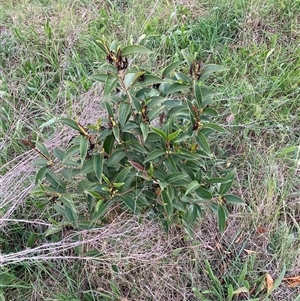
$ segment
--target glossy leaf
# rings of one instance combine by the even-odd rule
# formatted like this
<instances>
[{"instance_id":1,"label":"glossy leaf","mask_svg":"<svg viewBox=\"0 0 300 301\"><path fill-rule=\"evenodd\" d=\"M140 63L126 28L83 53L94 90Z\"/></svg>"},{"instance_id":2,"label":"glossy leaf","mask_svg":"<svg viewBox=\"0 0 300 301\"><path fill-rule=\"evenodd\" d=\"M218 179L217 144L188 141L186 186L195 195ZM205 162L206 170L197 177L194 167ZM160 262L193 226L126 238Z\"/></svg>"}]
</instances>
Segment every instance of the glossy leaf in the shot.
<instances>
[{"instance_id":1,"label":"glossy leaf","mask_svg":"<svg viewBox=\"0 0 300 301\"><path fill-rule=\"evenodd\" d=\"M109 102L105 100L104 102L107 112L109 116L110 117L114 117L114 116L111 106Z\"/></svg>"},{"instance_id":2,"label":"glossy leaf","mask_svg":"<svg viewBox=\"0 0 300 301\"><path fill-rule=\"evenodd\" d=\"M38 150L45 156L49 158L50 156L49 152L48 152L47 148L43 143L37 142L36 141L35 145Z\"/></svg>"},{"instance_id":3,"label":"glossy leaf","mask_svg":"<svg viewBox=\"0 0 300 301\"><path fill-rule=\"evenodd\" d=\"M45 174L46 179L50 182L49 183L56 189L57 189L61 190L58 192L64 191L66 188L66 184L53 172L49 170L47 170Z\"/></svg>"},{"instance_id":4,"label":"glossy leaf","mask_svg":"<svg viewBox=\"0 0 300 301\"><path fill-rule=\"evenodd\" d=\"M158 134L160 136L165 140L167 140L167 136L165 132L157 128L153 127L151 127L151 130Z\"/></svg>"},{"instance_id":5,"label":"glossy leaf","mask_svg":"<svg viewBox=\"0 0 300 301\"><path fill-rule=\"evenodd\" d=\"M197 142L201 149L202 149L206 152L205 153L209 154L211 153L210 150L209 145L204 135L200 132L199 131L198 135L195 136L195 138Z\"/></svg>"},{"instance_id":6,"label":"glossy leaf","mask_svg":"<svg viewBox=\"0 0 300 301\"><path fill-rule=\"evenodd\" d=\"M187 175L183 173L179 172L175 172L177 173L174 173L170 175L168 175L165 179L165 181L169 184L171 184L178 181L183 180L187 178Z\"/></svg>"},{"instance_id":7,"label":"glossy leaf","mask_svg":"<svg viewBox=\"0 0 300 301\"><path fill-rule=\"evenodd\" d=\"M208 128L221 133L225 133L227 131L224 128L214 123L206 123L204 126L204 128Z\"/></svg>"},{"instance_id":8,"label":"glossy leaf","mask_svg":"<svg viewBox=\"0 0 300 301\"><path fill-rule=\"evenodd\" d=\"M225 229L226 221L226 214L224 209L222 205L219 205L218 208L218 228L221 234L222 233L223 233Z\"/></svg>"},{"instance_id":9,"label":"glossy leaf","mask_svg":"<svg viewBox=\"0 0 300 301\"><path fill-rule=\"evenodd\" d=\"M188 64L190 66L194 60L194 58L191 54L187 49L183 49L182 51L181 49L181 52L184 58Z\"/></svg>"},{"instance_id":10,"label":"glossy leaf","mask_svg":"<svg viewBox=\"0 0 300 301\"><path fill-rule=\"evenodd\" d=\"M103 154L96 154L93 159L93 168L96 176L99 182L102 183L102 179L103 165L104 159Z\"/></svg>"},{"instance_id":11,"label":"glossy leaf","mask_svg":"<svg viewBox=\"0 0 300 301\"><path fill-rule=\"evenodd\" d=\"M122 56L127 56L137 54L144 54L151 53L152 51L140 45L131 45L124 47L122 50Z\"/></svg>"},{"instance_id":12,"label":"glossy leaf","mask_svg":"<svg viewBox=\"0 0 300 301\"><path fill-rule=\"evenodd\" d=\"M142 107L139 99L129 93L129 96L132 104L136 111L140 112L142 111Z\"/></svg>"},{"instance_id":13,"label":"glossy leaf","mask_svg":"<svg viewBox=\"0 0 300 301\"><path fill-rule=\"evenodd\" d=\"M227 183L231 181L231 180L227 178L211 178L207 180L208 183L213 184L218 183L216 184Z\"/></svg>"},{"instance_id":14,"label":"glossy leaf","mask_svg":"<svg viewBox=\"0 0 300 301\"><path fill-rule=\"evenodd\" d=\"M245 202L241 199L240 198L233 195L225 195L222 197L224 197L227 203L239 205L245 205Z\"/></svg>"},{"instance_id":15,"label":"glossy leaf","mask_svg":"<svg viewBox=\"0 0 300 301\"><path fill-rule=\"evenodd\" d=\"M95 74L91 76L91 80L94 80L104 83L106 82L108 75L106 74Z\"/></svg>"},{"instance_id":16,"label":"glossy leaf","mask_svg":"<svg viewBox=\"0 0 300 301\"><path fill-rule=\"evenodd\" d=\"M162 156L165 156L165 152L163 150L157 149L149 153L147 157L145 158L144 163L155 160L156 159Z\"/></svg>"},{"instance_id":17,"label":"glossy leaf","mask_svg":"<svg viewBox=\"0 0 300 301\"><path fill-rule=\"evenodd\" d=\"M202 97L201 90L198 83L195 80L194 85L194 91L196 98L197 103L199 108L202 108Z\"/></svg>"},{"instance_id":18,"label":"glossy leaf","mask_svg":"<svg viewBox=\"0 0 300 301\"><path fill-rule=\"evenodd\" d=\"M64 124L68 126L73 129L78 131L81 132L81 131L77 123L77 122L74 121L74 120L66 118L61 118L56 121Z\"/></svg>"},{"instance_id":19,"label":"glossy leaf","mask_svg":"<svg viewBox=\"0 0 300 301\"><path fill-rule=\"evenodd\" d=\"M208 200L212 199L213 195L212 197L212 193L205 188L200 186L200 187L197 188L195 192L196 192L196 193L201 199Z\"/></svg>"},{"instance_id":20,"label":"glossy leaf","mask_svg":"<svg viewBox=\"0 0 300 301\"><path fill-rule=\"evenodd\" d=\"M61 162L62 162L65 154L61 149L58 148L54 150L53 153L56 158Z\"/></svg>"},{"instance_id":21,"label":"glossy leaf","mask_svg":"<svg viewBox=\"0 0 300 301\"><path fill-rule=\"evenodd\" d=\"M224 195L228 192L231 187L233 183L235 173L234 169L233 171L229 173L226 177L226 178L230 180L229 182L221 184L220 186L219 193L220 195Z\"/></svg>"},{"instance_id":22,"label":"glossy leaf","mask_svg":"<svg viewBox=\"0 0 300 301\"><path fill-rule=\"evenodd\" d=\"M119 121L122 129L124 127L128 120L130 116L131 110L131 106L130 104L126 102L122 102L119 106Z\"/></svg>"},{"instance_id":23,"label":"glossy leaf","mask_svg":"<svg viewBox=\"0 0 300 301\"><path fill-rule=\"evenodd\" d=\"M78 218L74 202L72 198L68 195L64 195L61 199L61 200L64 205L65 212L66 216L71 223L77 228L78 226Z\"/></svg>"},{"instance_id":24,"label":"glossy leaf","mask_svg":"<svg viewBox=\"0 0 300 301\"><path fill-rule=\"evenodd\" d=\"M163 112L164 108L163 106L158 106L154 108L153 108L149 111L147 115L149 119L150 123L152 121L159 116L159 114Z\"/></svg>"},{"instance_id":25,"label":"glossy leaf","mask_svg":"<svg viewBox=\"0 0 300 301\"><path fill-rule=\"evenodd\" d=\"M179 83L175 83L171 85L167 91L168 94L176 93L177 92L181 92L186 90L190 88L190 86L185 84Z\"/></svg>"},{"instance_id":26,"label":"glossy leaf","mask_svg":"<svg viewBox=\"0 0 300 301\"><path fill-rule=\"evenodd\" d=\"M87 138L83 137L82 137L80 141L80 152L81 164L83 164L87 155L87 153L89 142Z\"/></svg>"},{"instance_id":27,"label":"glossy leaf","mask_svg":"<svg viewBox=\"0 0 300 301\"><path fill-rule=\"evenodd\" d=\"M126 153L122 150L116 150L109 158L106 162L106 165L109 166L114 166L120 162L126 155Z\"/></svg>"},{"instance_id":28,"label":"glossy leaf","mask_svg":"<svg viewBox=\"0 0 300 301\"><path fill-rule=\"evenodd\" d=\"M125 75L124 82L126 88L127 88L131 87L134 83L139 77L139 74L137 73L128 73Z\"/></svg>"},{"instance_id":29,"label":"glossy leaf","mask_svg":"<svg viewBox=\"0 0 300 301\"><path fill-rule=\"evenodd\" d=\"M200 78L201 81L203 81L209 77L209 76L215 72L225 71L228 70L228 69L222 66L214 64L209 64L205 66L204 67L204 71L201 77Z\"/></svg>"},{"instance_id":30,"label":"glossy leaf","mask_svg":"<svg viewBox=\"0 0 300 301\"><path fill-rule=\"evenodd\" d=\"M170 219L173 213L173 208L172 201L169 196L166 190L163 190L161 194L161 197L163 202L166 209L166 211L168 219Z\"/></svg>"},{"instance_id":31,"label":"glossy leaf","mask_svg":"<svg viewBox=\"0 0 300 301\"><path fill-rule=\"evenodd\" d=\"M168 75L179 66L185 62L182 59L181 61L177 61L170 64L163 70L162 75L163 78L167 76Z\"/></svg>"},{"instance_id":32,"label":"glossy leaf","mask_svg":"<svg viewBox=\"0 0 300 301\"><path fill-rule=\"evenodd\" d=\"M133 198L128 195L123 195L122 198L123 201L126 205L132 212L137 214L139 212L137 207L136 204L136 203Z\"/></svg>"},{"instance_id":33,"label":"glossy leaf","mask_svg":"<svg viewBox=\"0 0 300 301\"><path fill-rule=\"evenodd\" d=\"M117 85L118 79L117 77L113 75L109 75L106 79L104 89L104 96L108 96L115 87Z\"/></svg>"},{"instance_id":34,"label":"glossy leaf","mask_svg":"<svg viewBox=\"0 0 300 301\"><path fill-rule=\"evenodd\" d=\"M108 135L110 136L107 136L103 144L103 147L104 149L107 154L111 154L114 144L115 140L113 135Z\"/></svg>"},{"instance_id":35,"label":"glossy leaf","mask_svg":"<svg viewBox=\"0 0 300 301\"><path fill-rule=\"evenodd\" d=\"M41 168L40 168L36 174L35 181L35 185L37 185L39 181L41 181L43 179L48 168L49 167L45 166Z\"/></svg>"},{"instance_id":36,"label":"glossy leaf","mask_svg":"<svg viewBox=\"0 0 300 301\"><path fill-rule=\"evenodd\" d=\"M119 143L120 143L120 130L118 126L113 127L112 129L114 136L115 140Z\"/></svg>"},{"instance_id":37,"label":"glossy leaf","mask_svg":"<svg viewBox=\"0 0 300 301\"><path fill-rule=\"evenodd\" d=\"M171 141L170 142L176 139L182 131L181 129L178 130L168 135L167 139L169 140L167 141Z\"/></svg>"},{"instance_id":38,"label":"glossy leaf","mask_svg":"<svg viewBox=\"0 0 300 301\"><path fill-rule=\"evenodd\" d=\"M144 143L145 142L148 136L148 131L149 127L148 123L144 122L141 122L140 126L142 133Z\"/></svg>"},{"instance_id":39,"label":"glossy leaf","mask_svg":"<svg viewBox=\"0 0 300 301\"><path fill-rule=\"evenodd\" d=\"M186 195L190 194L191 193L196 190L196 189L200 187L200 184L196 181L192 181L188 186L186 191L185 194Z\"/></svg>"},{"instance_id":40,"label":"glossy leaf","mask_svg":"<svg viewBox=\"0 0 300 301\"><path fill-rule=\"evenodd\" d=\"M144 85L150 86L148 85L163 83L164 81L164 80L157 76L156 76L149 74L144 74L143 76L143 80L138 84L142 85L146 86Z\"/></svg>"}]
</instances>

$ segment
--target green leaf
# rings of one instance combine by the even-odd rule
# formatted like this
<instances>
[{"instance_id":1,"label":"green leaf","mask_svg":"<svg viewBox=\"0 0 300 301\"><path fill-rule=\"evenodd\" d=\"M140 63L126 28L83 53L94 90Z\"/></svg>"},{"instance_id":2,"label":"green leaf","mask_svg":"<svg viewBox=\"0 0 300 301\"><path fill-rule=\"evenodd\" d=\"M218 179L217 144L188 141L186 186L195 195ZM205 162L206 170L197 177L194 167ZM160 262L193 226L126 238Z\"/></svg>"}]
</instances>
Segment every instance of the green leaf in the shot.
<instances>
[{"instance_id":1,"label":"green leaf","mask_svg":"<svg viewBox=\"0 0 300 301\"><path fill-rule=\"evenodd\" d=\"M36 145L36 147L42 154L48 158L50 157L50 155L45 145L39 142L36 142L35 147Z\"/></svg>"},{"instance_id":2,"label":"green leaf","mask_svg":"<svg viewBox=\"0 0 300 301\"><path fill-rule=\"evenodd\" d=\"M104 83L106 82L108 75L106 74L95 74L91 76L91 80L94 80Z\"/></svg>"},{"instance_id":3,"label":"green leaf","mask_svg":"<svg viewBox=\"0 0 300 301\"><path fill-rule=\"evenodd\" d=\"M182 51L181 49L181 52L185 60L188 64L190 66L194 60L194 58L191 54L187 49L183 49Z\"/></svg>"},{"instance_id":4,"label":"green leaf","mask_svg":"<svg viewBox=\"0 0 300 301\"><path fill-rule=\"evenodd\" d=\"M190 194L191 193L196 190L196 189L200 187L200 184L196 181L192 181L188 186L186 191L185 194L186 195Z\"/></svg>"},{"instance_id":5,"label":"green leaf","mask_svg":"<svg viewBox=\"0 0 300 301\"><path fill-rule=\"evenodd\" d=\"M144 47L139 45L128 45L130 46L125 46L122 50L122 56L127 56L137 54L144 54L153 52Z\"/></svg>"},{"instance_id":6,"label":"green leaf","mask_svg":"<svg viewBox=\"0 0 300 301\"><path fill-rule=\"evenodd\" d=\"M116 141L119 143L120 143L120 130L118 126L116 126L112 128L113 133Z\"/></svg>"},{"instance_id":7,"label":"green leaf","mask_svg":"<svg viewBox=\"0 0 300 301\"><path fill-rule=\"evenodd\" d=\"M134 140L130 140L128 143L131 148L136 151L140 153L147 154L148 154L148 151L138 142Z\"/></svg>"},{"instance_id":8,"label":"green leaf","mask_svg":"<svg viewBox=\"0 0 300 301\"><path fill-rule=\"evenodd\" d=\"M144 163L155 160L156 159L162 156L165 156L165 154L166 156L165 151L158 149L155 150L148 154L149 155L145 158Z\"/></svg>"},{"instance_id":9,"label":"green leaf","mask_svg":"<svg viewBox=\"0 0 300 301\"><path fill-rule=\"evenodd\" d=\"M71 128L80 132L81 132L81 131L77 123L77 122L74 121L74 120L66 118L60 118L56 121L64 124L65 124Z\"/></svg>"},{"instance_id":10,"label":"green leaf","mask_svg":"<svg viewBox=\"0 0 300 301\"><path fill-rule=\"evenodd\" d=\"M196 98L197 103L199 108L202 108L202 95L201 90L198 83L195 80L194 85L194 91Z\"/></svg>"},{"instance_id":11,"label":"green leaf","mask_svg":"<svg viewBox=\"0 0 300 301\"><path fill-rule=\"evenodd\" d=\"M223 233L225 228L226 222L226 214L223 206L221 205L219 205L218 208L218 226L220 233Z\"/></svg>"},{"instance_id":12,"label":"green leaf","mask_svg":"<svg viewBox=\"0 0 300 301\"><path fill-rule=\"evenodd\" d=\"M132 86L137 79L138 79L139 75L138 73L127 73L125 76L124 81L125 87L128 88Z\"/></svg>"},{"instance_id":13,"label":"green leaf","mask_svg":"<svg viewBox=\"0 0 300 301\"><path fill-rule=\"evenodd\" d=\"M142 133L144 143L146 140L147 139L149 126L148 123L144 122L141 122L140 126Z\"/></svg>"},{"instance_id":14,"label":"green leaf","mask_svg":"<svg viewBox=\"0 0 300 301\"><path fill-rule=\"evenodd\" d=\"M44 167L48 166L48 161L46 159L42 158L34 160L32 164L33 166Z\"/></svg>"},{"instance_id":15,"label":"green leaf","mask_svg":"<svg viewBox=\"0 0 300 301\"><path fill-rule=\"evenodd\" d=\"M176 182L187 178L187 175L183 173L180 172L176 172L172 174L167 176L165 179L165 181L169 184L175 183Z\"/></svg>"},{"instance_id":16,"label":"green leaf","mask_svg":"<svg viewBox=\"0 0 300 301\"><path fill-rule=\"evenodd\" d=\"M168 219L170 219L173 213L173 208L172 201L169 196L166 190L163 190L161 194L161 198L165 206L166 211Z\"/></svg>"},{"instance_id":17,"label":"green leaf","mask_svg":"<svg viewBox=\"0 0 300 301\"><path fill-rule=\"evenodd\" d=\"M97 222L103 218L107 212L109 208L109 207L111 204L111 202L102 202L99 208L98 207L98 211L93 214L92 219L92 223Z\"/></svg>"},{"instance_id":18,"label":"green leaf","mask_svg":"<svg viewBox=\"0 0 300 301\"><path fill-rule=\"evenodd\" d=\"M122 169L122 170L119 174L118 173L114 180L114 182L119 183L124 182L127 178L127 177L130 172L130 168L129 167Z\"/></svg>"},{"instance_id":19,"label":"green leaf","mask_svg":"<svg viewBox=\"0 0 300 301\"><path fill-rule=\"evenodd\" d=\"M197 216L197 208L193 205L192 204L189 208L189 210L187 212L187 221L189 226L192 226L196 220Z\"/></svg>"},{"instance_id":20,"label":"green leaf","mask_svg":"<svg viewBox=\"0 0 300 301\"><path fill-rule=\"evenodd\" d=\"M181 92L190 88L190 86L185 84L179 83L176 83L172 84L169 88L166 93L168 94L172 94L176 92Z\"/></svg>"},{"instance_id":21,"label":"green leaf","mask_svg":"<svg viewBox=\"0 0 300 301\"><path fill-rule=\"evenodd\" d=\"M111 167L117 165L126 155L127 154L123 151L125 150L116 150L109 158L106 162L106 165Z\"/></svg>"},{"instance_id":22,"label":"green leaf","mask_svg":"<svg viewBox=\"0 0 300 301\"><path fill-rule=\"evenodd\" d=\"M113 135L108 135L110 136L107 136L103 144L103 147L104 149L107 154L111 154L112 150L114 145L115 139Z\"/></svg>"},{"instance_id":23,"label":"green leaf","mask_svg":"<svg viewBox=\"0 0 300 301\"><path fill-rule=\"evenodd\" d=\"M55 157L61 162L62 162L65 154L62 150L57 148L57 150L56 148L53 152Z\"/></svg>"},{"instance_id":24,"label":"green leaf","mask_svg":"<svg viewBox=\"0 0 300 301\"><path fill-rule=\"evenodd\" d=\"M227 202L228 203L240 205L245 205L245 202L241 199L240 198L233 195L225 195L223 196Z\"/></svg>"},{"instance_id":25,"label":"green leaf","mask_svg":"<svg viewBox=\"0 0 300 301\"><path fill-rule=\"evenodd\" d=\"M213 109L209 108L205 108L203 111L204 114L210 116L214 116L212 117L218 116L218 113Z\"/></svg>"},{"instance_id":26,"label":"green leaf","mask_svg":"<svg viewBox=\"0 0 300 301\"><path fill-rule=\"evenodd\" d=\"M224 128L214 123L206 123L205 125L204 123L204 128L208 128L218 132L224 133L227 131Z\"/></svg>"},{"instance_id":27,"label":"green leaf","mask_svg":"<svg viewBox=\"0 0 300 301\"><path fill-rule=\"evenodd\" d=\"M81 164L82 166L86 158L87 154L88 147L89 143L88 139L84 137L83 136L80 140L80 152Z\"/></svg>"},{"instance_id":28,"label":"green leaf","mask_svg":"<svg viewBox=\"0 0 300 301\"><path fill-rule=\"evenodd\" d=\"M160 113L164 110L164 106L158 106L154 108L153 108L150 110L149 111L147 115L149 119L150 123L152 121L159 116Z\"/></svg>"},{"instance_id":29,"label":"green leaf","mask_svg":"<svg viewBox=\"0 0 300 301\"><path fill-rule=\"evenodd\" d=\"M53 172L49 170L47 170L45 174L46 179L50 182L49 183L56 189L59 189L60 191L58 192L62 192L61 190L65 191L64 190L66 189L66 184Z\"/></svg>"},{"instance_id":30,"label":"green leaf","mask_svg":"<svg viewBox=\"0 0 300 301\"><path fill-rule=\"evenodd\" d=\"M213 196L212 196L211 192L206 189L202 187L200 187L195 190L197 191L195 191L198 196L202 199L207 200L211 200Z\"/></svg>"},{"instance_id":31,"label":"green leaf","mask_svg":"<svg viewBox=\"0 0 300 301\"><path fill-rule=\"evenodd\" d=\"M124 195L121 197L124 202L129 209L134 213L138 213L140 211L137 211L138 209L136 205L136 203L133 198L128 195Z\"/></svg>"},{"instance_id":32,"label":"green leaf","mask_svg":"<svg viewBox=\"0 0 300 301\"><path fill-rule=\"evenodd\" d=\"M231 187L232 186L235 174L235 170L233 170L233 171L229 173L226 177L226 179L229 179L230 181L226 183L221 184L220 186L219 193L220 195L224 195L228 192Z\"/></svg>"},{"instance_id":33,"label":"green leaf","mask_svg":"<svg viewBox=\"0 0 300 301\"><path fill-rule=\"evenodd\" d=\"M181 129L178 130L168 135L168 138L167 136L168 141L172 141L176 139L182 131Z\"/></svg>"},{"instance_id":34,"label":"green leaf","mask_svg":"<svg viewBox=\"0 0 300 301\"><path fill-rule=\"evenodd\" d=\"M103 166L104 158L103 154L96 154L93 159L93 165L95 174L99 182L102 183L102 178Z\"/></svg>"},{"instance_id":35,"label":"green leaf","mask_svg":"<svg viewBox=\"0 0 300 301\"><path fill-rule=\"evenodd\" d=\"M167 140L167 136L166 133L159 129L154 127L151 127L151 130L158 134L160 136L165 140Z\"/></svg>"},{"instance_id":36,"label":"green leaf","mask_svg":"<svg viewBox=\"0 0 300 301\"><path fill-rule=\"evenodd\" d=\"M109 75L106 79L104 89L104 96L108 96L115 87L117 85L118 79L117 77L113 75Z\"/></svg>"},{"instance_id":37,"label":"green leaf","mask_svg":"<svg viewBox=\"0 0 300 301\"><path fill-rule=\"evenodd\" d=\"M205 153L209 155L211 153L208 142L207 141L204 135L200 132L199 131L198 135L195 136L196 141L200 147L201 149L205 151Z\"/></svg>"},{"instance_id":38,"label":"green leaf","mask_svg":"<svg viewBox=\"0 0 300 301\"><path fill-rule=\"evenodd\" d=\"M139 99L129 93L129 97L133 106L137 112L141 112L142 111L142 107Z\"/></svg>"},{"instance_id":39,"label":"green leaf","mask_svg":"<svg viewBox=\"0 0 300 301\"><path fill-rule=\"evenodd\" d=\"M208 179L207 182L211 184L215 184L216 183L218 184L227 183L231 181L231 179L225 178L210 178L212 179Z\"/></svg>"},{"instance_id":40,"label":"green leaf","mask_svg":"<svg viewBox=\"0 0 300 301\"><path fill-rule=\"evenodd\" d=\"M207 78L212 74L215 72L224 71L225 71L229 69L222 66L214 64L209 64L205 66L204 67L204 72L200 78L201 81L203 81Z\"/></svg>"},{"instance_id":41,"label":"green leaf","mask_svg":"<svg viewBox=\"0 0 300 301\"><path fill-rule=\"evenodd\" d=\"M71 147L65 152L63 160L62 164L63 162L63 165L65 161L71 157L75 155L78 156L79 156L80 152L80 145L75 145Z\"/></svg>"},{"instance_id":42,"label":"green leaf","mask_svg":"<svg viewBox=\"0 0 300 301\"><path fill-rule=\"evenodd\" d=\"M129 103L123 102L119 105L119 121L122 129L124 127L128 120L130 116L131 110L131 105Z\"/></svg>"},{"instance_id":43,"label":"green leaf","mask_svg":"<svg viewBox=\"0 0 300 301\"><path fill-rule=\"evenodd\" d=\"M181 61L177 61L170 64L164 69L162 73L162 77L164 78L168 75L170 75L170 71L171 72L175 69L180 65L184 63L184 62L182 59Z\"/></svg>"},{"instance_id":44,"label":"green leaf","mask_svg":"<svg viewBox=\"0 0 300 301\"><path fill-rule=\"evenodd\" d=\"M147 86L154 84L163 83L164 81L164 80L157 76L156 76L149 74L145 74L144 73L142 82L139 83L140 85Z\"/></svg>"},{"instance_id":45,"label":"green leaf","mask_svg":"<svg viewBox=\"0 0 300 301\"><path fill-rule=\"evenodd\" d=\"M35 179L35 185L37 185L39 181L43 179L48 168L48 166L43 166L45 167L41 167L37 173Z\"/></svg>"},{"instance_id":46,"label":"green leaf","mask_svg":"<svg viewBox=\"0 0 300 301\"><path fill-rule=\"evenodd\" d=\"M77 228L78 226L78 218L74 202L70 195L65 194L61 199L64 205L66 216L71 223Z\"/></svg>"},{"instance_id":47,"label":"green leaf","mask_svg":"<svg viewBox=\"0 0 300 301\"><path fill-rule=\"evenodd\" d=\"M113 112L111 106L109 102L105 100L104 102L107 112L109 116L110 117L114 117Z\"/></svg>"},{"instance_id":48,"label":"green leaf","mask_svg":"<svg viewBox=\"0 0 300 301\"><path fill-rule=\"evenodd\" d=\"M81 169L81 174L85 175L94 171L94 163L93 159L88 159L90 160L86 160L83 165Z\"/></svg>"},{"instance_id":49,"label":"green leaf","mask_svg":"<svg viewBox=\"0 0 300 301\"><path fill-rule=\"evenodd\" d=\"M165 98L160 96L153 96L153 98L152 96L149 100L148 99L146 104L148 109L150 109L156 106L161 106L165 100Z\"/></svg>"}]
</instances>

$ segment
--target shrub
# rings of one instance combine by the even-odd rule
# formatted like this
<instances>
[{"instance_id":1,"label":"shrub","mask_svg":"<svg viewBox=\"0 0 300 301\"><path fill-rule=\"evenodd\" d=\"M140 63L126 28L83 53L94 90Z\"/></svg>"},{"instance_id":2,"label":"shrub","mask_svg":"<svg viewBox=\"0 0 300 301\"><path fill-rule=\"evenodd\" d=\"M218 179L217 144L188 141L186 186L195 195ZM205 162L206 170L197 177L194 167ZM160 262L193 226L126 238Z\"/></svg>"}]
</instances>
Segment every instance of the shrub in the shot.
<instances>
[{"instance_id":1,"label":"shrub","mask_svg":"<svg viewBox=\"0 0 300 301\"><path fill-rule=\"evenodd\" d=\"M181 224L190 235L193 225L198 218L202 217L205 210L209 209L218 214L219 231L224 231L227 213L225 203L239 204L243 201L228 192L234 180L234 171L220 170L215 156L209 147L209 136L225 132L224 128L210 120L218 114L210 106L214 93L204 85L204 80L214 72L225 70L221 66L209 64L204 66L185 50L181 51L186 60L173 62L163 69L160 75L154 75L150 66L136 64L136 55L145 55L150 51L140 45L130 45L122 48L113 43L109 46L105 41L96 41L97 45L105 52L107 62L102 67L103 73L93 75L93 79L104 83L103 101L107 120L100 120L94 125L85 125L73 119L61 118L57 120L76 131L78 135L71 141L66 150L57 147L51 155L43 143L27 141L42 157L35 162L39 167L35 181L36 185L31 194L36 197L55 201L50 203L58 214L59 218L52 218L53 228L48 229L47 235L60 231L65 225L78 229L87 229L109 222L109 211L113 208L119 212L129 210L134 214L145 214L149 217L159 220L166 229L175 224ZM130 61L131 56L135 57Z\"/></svg>"}]
</instances>

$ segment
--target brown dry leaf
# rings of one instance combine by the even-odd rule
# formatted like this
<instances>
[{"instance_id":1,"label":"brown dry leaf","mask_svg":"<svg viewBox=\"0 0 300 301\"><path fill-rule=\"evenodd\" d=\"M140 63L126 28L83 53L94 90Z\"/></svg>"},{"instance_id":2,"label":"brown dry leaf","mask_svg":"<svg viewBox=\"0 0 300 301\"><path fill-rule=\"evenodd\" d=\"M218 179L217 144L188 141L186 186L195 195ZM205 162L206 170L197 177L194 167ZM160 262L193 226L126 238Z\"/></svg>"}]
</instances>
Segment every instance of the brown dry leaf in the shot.
<instances>
[{"instance_id":1,"label":"brown dry leaf","mask_svg":"<svg viewBox=\"0 0 300 301\"><path fill-rule=\"evenodd\" d=\"M234 115L232 114L231 114L226 117L226 121L227 123L231 123L234 119Z\"/></svg>"},{"instance_id":2,"label":"brown dry leaf","mask_svg":"<svg viewBox=\"0 0 300 301\"><path fill-rule=\"evenodd\" d=\"M272 289L274 285L274 281L272 277L271 278L270 274L266 273L266 279L267 293L269 293Z\"/></svg>"},{"instance_id":3,"label":"brown dry leaf","mask_svg":"<svg viewBox=\"0 0 300 301\"><path fill-rule=\"evenodd\" d=\"M256 231L261 234L262 233L266 233L267 231L267 229L261 226L260 226L256 228Z\"/></svg>"},{"instance_id":4,"label":"brown dry leaf","mask_svg":"<svg viewBox=\"0 0 300 301\"><path fill-rule=\"evenodd\" d=\"M289 277L282 279L286 282L287 282L289 288L293 288L299 286L300 286L300 276L297 276L293 277Z\"/></svg>"}]
</instances>

